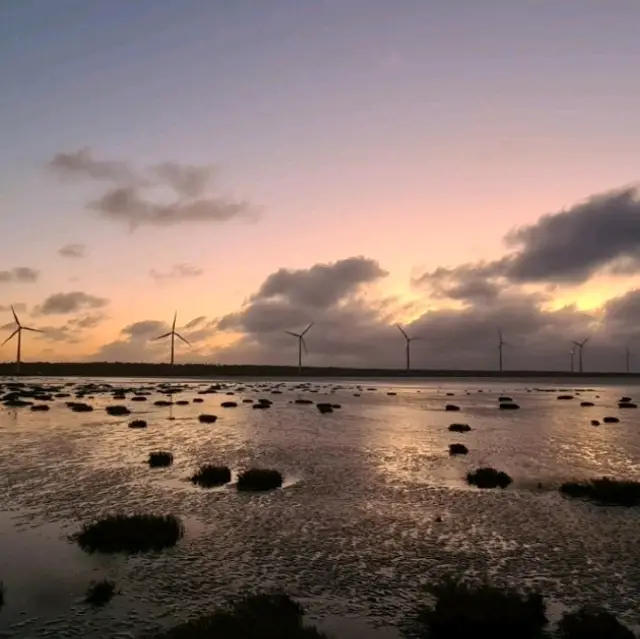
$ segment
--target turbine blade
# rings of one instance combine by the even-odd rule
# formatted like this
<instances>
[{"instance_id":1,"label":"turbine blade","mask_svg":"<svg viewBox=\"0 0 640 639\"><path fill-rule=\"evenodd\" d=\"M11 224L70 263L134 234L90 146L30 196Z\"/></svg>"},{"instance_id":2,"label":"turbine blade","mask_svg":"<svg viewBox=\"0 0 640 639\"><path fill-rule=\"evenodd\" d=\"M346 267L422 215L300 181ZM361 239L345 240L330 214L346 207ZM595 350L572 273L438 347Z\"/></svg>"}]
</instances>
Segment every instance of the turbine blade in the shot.
<instances>
[{"instance_id":1,"label":"turbine blade","mask_svg":"<svg viewBox=\"0 0 640 639\"><path fill-rule=\"evenodd\" d=\"M21 329L24 330L32 332L40 333L44 333L45 332L39 329L30 328L32 327L21 326Z\"/></svg>"},{"instance_id":2,"label":"turbine blade","mask_svg":"<svg viewBox=\"0 0 640 639\"><path fill-rule=\"evenodd\" d=\"M314 322L312 322L302 331L301 335L304 336L311 328L314 324Z\"/></svg>"},{"instance_id":3,"label":"turbine blade","mask_svg":"<svg viewBox=\"0 0 640 639\"><path fill-rule=\"evenodd\" d=\"M177 310L174 314L174 317L172 325L172 331L175 331L176 324L177 318Z\"/></svg>"},{"instance_id":4,"label":"turbine blade","mask_svg":"<svg viewBox=\"0 0 640 639\"><path fill-rule=\"evenodd\" d=\"M590 337L588 337L584 339L581 345L582 346L584 346L590 339Z\"/></svg>"},{"instance_id":5,"label":"turbine blade","mask_svg":"<svg viewBox=\"0 0 640 639\"><path fill-rule=\"evenodd\" d=\"M168 337L172 335L172 332L167 332L169 333L166 333L157 337L153 338L154 341Z\"/></svg>"},{"instance_id":6,"label":"turbine blade","mask_svg":"<svg viewBox=\"0 0 640 639\"><path fill-rule=\"evenodd\" d=\"M407 341L409 338L407 334L399 324L396 324L397 327Z\"/></svg>"},{"instance_id":7,"label":"turbine blade","mask_svg":"<svg viewBox=\"0 0 640 639\"><path fill-rule=\"evenodd\" d=\"M285 331L283 332L289 335L293 336L297 338L300 338L301 336L302 335L289 331Z\"/></svg>"},{"instance_id":8,"label":"turbine blade","mask_svg":"<svg viewBox=\"0 0 640 639\"><path fill-rule=\"evenodd\" d=\"M300 336L300 338L305 355L306 354L308 354L307 346L306 345L306 341L305 341L303 336Z\"/></svg>"},{"instance_id":9,"label":"turbine blade","mask_svg":"<svg viewBox=\"0 0 640 639\"><path fill-rule=\"evenodd\" d=\"M15 321L18 326L20 326L20 323L18 317L16 313L13 305L11 305L11 310Z\"/></svg>"},{"instance_id":10,"label":"turbine blade","mask_svg":"<svg viewBox=\"0 0 640 639\"><path fill-rule=\"evenodd\" d=\"M185 343L190 346L191 346L190 342L188 341L182 336L178 333L176 331L175 336L177 337Z\"/></svg>"},{"instance_id":11,"label":"turbine blade","mask_svg":"<svg viewBox=\"0 0 640 639\"><path fill-rule=\"evenodd\" d=\"M0 346L3 346L8 342L19 332L20 328L16 328L11 334Z\"/></svg>"},{"instance_id":12,"label":"turbine blade","mask_svg":"<svg viewBox=\"0 0 640 639\"><path fill-rule=\"evenodd\" d=\"M576 346L580 347L581 345L580 343L576 341L572 341L572 345L573 344Z\"/></svg>"},{"instance_id":13,"label":"turbine blade","mask_svg":"<svg viewBox=\"0 0 640 639\"><path fill-rule=\"evenodd\" d=\"M497 328L497 331L500 343L504 342L503 341L503 338L501 329L499 328Z\"/></svg>"}]
</instances>

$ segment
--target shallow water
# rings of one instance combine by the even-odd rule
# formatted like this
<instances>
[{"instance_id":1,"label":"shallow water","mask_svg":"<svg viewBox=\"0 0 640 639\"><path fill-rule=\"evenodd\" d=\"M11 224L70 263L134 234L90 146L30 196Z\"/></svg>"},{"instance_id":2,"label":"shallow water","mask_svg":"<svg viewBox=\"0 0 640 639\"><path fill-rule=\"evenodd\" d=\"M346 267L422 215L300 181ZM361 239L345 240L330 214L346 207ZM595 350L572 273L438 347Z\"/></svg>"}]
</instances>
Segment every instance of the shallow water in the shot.
<instances>
[{"instance_id":1,"label":"shallow water","mask_svg":"<svg viewBox=\"0 0 640 639\"><path fill-rule=\"evenodd\" d=\"M30 412L29 408L0 408L0 576L6 587L6 604L0 613L0 631L10 637L129 637L199 615L235 593L282 587L303 602L311 620L325 618L324 626L338 637L361 633L362 618L376 626L395 627L422 601L421 586L451 573L486 573L498 580L537 586L560 608L587 602L606 604L631 624L639 623L640 571L637 537L640 516L635 510L599 507L561 498L556 489L562 480L608 475L640 480L640 412L616 408L623 394L640 399L640 386L600 384L566 402L555 399L567 390L566 383L555 392L536 392L534 388L552 388L548 381L473 380L430 382L366 381L320 380L307 389L295 389L296 382L287 382L273 395L274 383L241 381L236 396L196 394L212 382L189 382L175 399L203 398L204 403L156 408L157 388L147 402L113 400L109 395L95 394L93 413L73 413L64 403L74 397L56 399L47 413ZM97 516L112 511L172 512L184 518L188 534L173 550L130 558L85 554L66 537ZM279 468L286 478L284 489L261 495L238 494L233 484L213 491L194 487L185 479L203 462L227 464L235 471L251 465ZM481 491L465 486L464 475L482 464L508 471L515 483L504 491ZM90 610L81 602L89 581L106 577L116 581L121 592L104 610ZM171 468L151 469L144 462L153 449L171 450L176 460ZM299 397L342 404L333 414L321 415L314 406L289 403ZM520 411L498 411L497 395L505 393L521 405ZM274 406L260 411L239 402L244 398L268 397ZM133 415L111 418L103 408L109 404L127 404ZM471 452L465 457L448 457L449 443L464 442ZM469 423L473 430L465 434L449 433L451 422ZM619 415L621 423L592 427L589 421ZM196 418L202 411L219 415L216 424L200 424ZM115 385L153 387L150 381L108 380ZM135 417L149 421L146 429L129 429L126 424ZM460 405L461 412L444 412L446 402ZM238 408L220 408L224 400L239 401ZM594 401L594 408L579 407L580 400ZM396 635L387 629L380 638Z\"/></svg>"}]
</instances>

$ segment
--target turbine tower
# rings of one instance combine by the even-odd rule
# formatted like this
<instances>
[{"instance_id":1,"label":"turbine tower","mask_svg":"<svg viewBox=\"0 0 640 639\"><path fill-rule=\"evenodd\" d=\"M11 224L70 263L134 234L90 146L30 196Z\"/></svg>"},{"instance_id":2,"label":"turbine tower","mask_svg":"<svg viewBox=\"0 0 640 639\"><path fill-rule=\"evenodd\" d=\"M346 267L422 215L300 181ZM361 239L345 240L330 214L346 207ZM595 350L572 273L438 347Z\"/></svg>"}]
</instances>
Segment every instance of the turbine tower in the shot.
<instances>
[{"instance_id":1,"label":"turbine tower","mask_svg":"<svg viewBox=\"0 0 640 639\"><path fill-rule=\"evenodd\" d=\"M177 312L176 310L174 317L171 331L168 332L155 338L153 341L163 339L170 336L171 338L170 363L173 367L175 358L175 338L177 337L185 343L190 346L192 345L182 336L176 331Z\"/></svg>"},{"instance_id":2,"label":"turbine tower","mask_svg":"<svg viewBox=\"0 0 640 639\"><path fill-rule=\"evenodd\" d=\"M422 339L422 336L417 336L409 337L403 328L398 324L397 327L403 336L406 342L406 369L408 373L411 369L411 351L410 349L412 341Z\"/></svg>"},{"instance_id":3,"label":"turbine tower","mask_svg":"<svg viewBox=\"0 0 640 639\"><path fill-rule=\"evenodd\" d=\"M502 330L499 327L497 330L499 340L498 344L499 364L499 371L502 372L503 370L503 347L512 345L503 340Z\"/></svg>"},{"instance_id":4,"label":"turbine tower","mask_svg":"<svg viewBox=\"0 0 640 639\"><path fill-rule=\"evenodd\" d=\"M306 355L308 353L306 343L304 339L305 334L309 331L314 324L312 321L301 333L296 333L289 331L285 331L286 334L296 337L298 340L298 365L299 373L302 374L302 354L303 348Z\"/></svg>"},{"instance_id":5,"label":"turbine tower","mask_svg":"<svg viewBox=\"0 0 640 639\"><path fill-rule=\"evenodd\" d=\"M574 368L575 350L576 350L575 346L569 351L570 355L570 372L572 373L574 372Z\"/></svg>"},{"instance_id":6,"label":"turbine tower","mask_svg":"<svg viewBox=\"0 0 640 639\"><path fill-rule=\"evenodd\" d=\"M2 344L3 346L10 341L13 337L17 335L17 344L16 367L16 375L20 375L21 369L21 358L22 336L22 331L28 331L32 332L43 333L43 331L25 326L21 324L12 304L11 309L16 326L15 330L11 334Z\"/></svg>"},{"instance_id":7,"label":"turbine tower","mask_svg":"<svg viewBox=\"0 0 640 639\"><path fill-rule=\"evenodd\" d=\"M579 373L583 373L583 349L585 345L589 340L589 336L581 342L573 341L574 346L578 348L578 363Z\"/></svg>"},{"instance_id":8,"label":"turbine tower","mask_svg":"<svg viewBox=\"0 0 640 639\"><path fill-rule=\"evenodd\" d=\"M625 347L625 363L626 373L630 373L630 366L631 352L629 346Z\"/></svg>"}]
</instances>

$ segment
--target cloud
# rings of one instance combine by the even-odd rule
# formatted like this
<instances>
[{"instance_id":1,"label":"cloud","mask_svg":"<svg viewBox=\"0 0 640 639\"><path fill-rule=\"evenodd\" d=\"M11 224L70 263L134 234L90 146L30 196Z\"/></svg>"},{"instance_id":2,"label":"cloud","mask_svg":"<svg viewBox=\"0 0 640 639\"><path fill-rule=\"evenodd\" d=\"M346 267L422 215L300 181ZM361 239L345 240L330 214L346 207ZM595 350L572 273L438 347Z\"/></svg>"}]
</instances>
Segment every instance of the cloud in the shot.
<instances>
[{"instance_id":1,"label":"cloud","mask_svg":"<svg viewBox=\"0 0 640 639\"><path fill-rule=\"evenodd\" d=\"M132 168L126 162L95 159L88 146L71 152L62 152L55 155L49 164L50 168L60 175L65 176L87 177L96 180L103 180L121 183L133 181L137 183L140 179Z\"/></svg>"},{"instance_id":2,"label":"cloud","mask_svg":"<svg viewBox=\"0 0 640 639\"><path fill-rule=\"evenodd\" d=\"M91 313L75 318L69 320L67 325L71 328L77 330L86 330L95 328L105 322L108 317L103 313L97 312L99 313Z\"/></svg>"},{"instance_id":3,"label":"cloud","mask_svg":"<svg viewBox=\"0 0 640 639\"><path fill-rule=\"evenodd\" d=\"M72 243L73 244L68 244L62 247L58 250L58 254L63 257L77 259L85 257L86 251L86 247L84 244L80 244Z\"/></svg>"},{"instance_id":4,"label":"cloud","mask_svg":"<svg viewBox=\"0 0 640 639\"><path fill-rule=\"evenodd\" d=\"M205 222L220 223L236 218L255 219L259 212L244 201L236 201L217 195L208 194L213 172L212 166L183 165L169 161L149 167L146 172L138 172L124 162L96 160L88 148L77 151L57 154L49 164L50 168L62 176L68 175L108 181L114 183L99 196L88 203L87 208L98 213L104 218L127 224L132 230L141 226L171 226L176 224ZM170 196L153 201L148 195L150 190L160 187Z\"/></svg>"},{"instance_id":5,"label":"cloud","mask_svg":"<svg viewBox=\"0 0 640 639\"><path fill-rule=\"evenodd\" d=\"M38 280L40 273L38 270L28 267L15 267L8 270L0 270L0 283L32 283Z\"/></svg>"},{"instance_id":6,"label":"cloud","mask_svg":"<svg viewBox=\"0 0 640 639\"><path fill-rule=\"evenodd\" d=\"M185 263L181 263L173 266L169 271L161 272L151 268L149 275L160 285L172 280L180 280L200 277L204 272L201 268Z\"/></svg>"},{"instance_id":7,"label":"cloud","mask_svg":"<svg viewBox=\"0 0 640 639\"><path fill-rule=\"evenodd\" d=\"M26 312L27 308L27 305L23 303L16 303L12 305L17 313ZM11 312L11 305L0 305L0 312Z\"/></svg>"},{"instance_id":8,"label":"cloud","mask_svg":"<svg viewBox=\"0 0 640 639\"><path fill-rule=\"evenodd\" d=\"M36 308L35 313L39 315L66 314L75 313L82 310L103 308L108 305L109 301L105 298L95 296L79 291L54 294L45 299L43 303Z\"/></svg>"},{"instance_id":9,"label":"cloud","mask_svg":"<svg viewBox=\"0 0 640 639\"><path fill-rule=\"evenodd\" d=\"M527 284L582 284L601 271L617 274L637 273L640 269L640 201L637 188L628 187L593 196L569 209L542 216L536 223L511 230L503 238L506 246L513 250L503 258L490 262L469 263L450 268L441 268L425 273L414 279L414 285L427 288L436 296L467 299L474 287L476 293L484 288L484 294L491 294L503 286Z\"/></svg>"}]
</instances>

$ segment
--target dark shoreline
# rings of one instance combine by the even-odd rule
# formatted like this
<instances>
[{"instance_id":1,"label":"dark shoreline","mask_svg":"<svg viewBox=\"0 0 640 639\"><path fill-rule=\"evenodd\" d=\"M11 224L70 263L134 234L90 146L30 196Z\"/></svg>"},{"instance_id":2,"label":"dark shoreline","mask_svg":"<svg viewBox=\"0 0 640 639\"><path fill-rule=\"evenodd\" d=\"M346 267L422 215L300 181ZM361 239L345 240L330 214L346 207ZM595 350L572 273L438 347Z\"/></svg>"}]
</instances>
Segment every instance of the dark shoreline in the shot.
<instances>
[{"instance_id":1,"label":"dark shoreline","mask_svg":"<svg viewBox=\"0 0 640 639\"><path fill-rule=\"evenodd\" d=\"M21 376L30 377L40 376L53 377L130 377L153 378L164 377L187 378L246 378L301 379L305 378L356 379L378 378L419 379L457 378L522 379L554 379L569 380L624 379L635 380L640 378L640 373L606 372L594 372L574 373L562 371L511 370L502 372L487 370L415 370L408 372L401 369L321 367L305 367L300 374L296 366L224 365L196 364L191 363L171 365L167 364L137 363L84 362L72 363L29 362L21 365ZM16 370L14 363L0 363L0 376L15 376Z\"/></svg>"}]
</instances>

